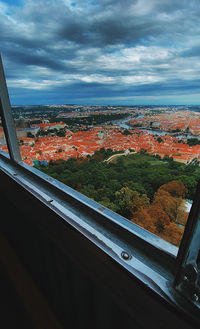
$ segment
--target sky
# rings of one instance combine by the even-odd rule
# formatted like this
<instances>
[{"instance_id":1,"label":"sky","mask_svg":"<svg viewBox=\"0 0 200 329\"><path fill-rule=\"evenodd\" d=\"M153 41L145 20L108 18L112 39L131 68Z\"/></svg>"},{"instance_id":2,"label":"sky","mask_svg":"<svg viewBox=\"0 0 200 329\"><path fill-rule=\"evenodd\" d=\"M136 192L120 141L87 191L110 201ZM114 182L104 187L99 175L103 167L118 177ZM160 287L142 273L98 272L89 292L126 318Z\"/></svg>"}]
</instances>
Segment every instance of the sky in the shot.
<instances>
[{"instance_id":1,"label":"sky","mask_svg":"<svg viewBox=\"0 0 200 329\"><path fill-rule=\"evenodd\" d=\"M145 105L152 104L200 104L200 0L64 0L0 0L0 50L4 66L11 103L13 105L62 104L134 105L141 104Z\"/></svg>"}]
</instances>

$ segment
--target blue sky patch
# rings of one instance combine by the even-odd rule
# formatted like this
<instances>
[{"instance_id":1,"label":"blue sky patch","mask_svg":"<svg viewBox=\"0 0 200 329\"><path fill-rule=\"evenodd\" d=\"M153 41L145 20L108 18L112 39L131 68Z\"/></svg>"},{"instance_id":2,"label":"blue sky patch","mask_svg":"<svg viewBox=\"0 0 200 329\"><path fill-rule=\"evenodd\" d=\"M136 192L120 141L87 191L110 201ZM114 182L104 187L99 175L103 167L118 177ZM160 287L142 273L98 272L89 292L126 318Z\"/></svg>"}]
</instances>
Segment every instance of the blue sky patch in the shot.
<instances>
[{"instance_id":1,"label":"blue sky patch","mask_svg":"<svg viewBox=\"0 0 200 329\"><path fill-rule=\"evenodd\" d=\"M22 6L23 4L21 0L0 0L0 2L4 3L10 6Z\"/></svg>"}]
</instances>

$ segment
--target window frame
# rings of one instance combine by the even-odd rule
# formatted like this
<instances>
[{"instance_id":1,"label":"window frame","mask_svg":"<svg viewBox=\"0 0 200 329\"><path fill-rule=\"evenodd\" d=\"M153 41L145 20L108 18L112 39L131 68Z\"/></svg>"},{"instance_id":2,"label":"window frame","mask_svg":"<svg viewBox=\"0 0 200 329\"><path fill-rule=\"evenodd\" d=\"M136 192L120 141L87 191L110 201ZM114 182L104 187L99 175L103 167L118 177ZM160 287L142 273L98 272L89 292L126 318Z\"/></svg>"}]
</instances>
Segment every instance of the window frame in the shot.
<instances>
[{"instance_id":1,"label":"window frame","mask_svg":"<svg viewBox=\"0 0 200 329\"><path fill-rule=\"evenodd\" d=\"M10 156L13 161L19 162L21 161L21 157L17 139L17 135L14 122L12 115L10 101L7 87L6 82L6 80L1 57L1 53L0 55L0 111L3 127L6 140L9 153Z\"/></svg>"},{"instance_id":2,"label":"window frame","mask_svg":"<svg viewBox=\"0 0 200 329\"><path fill-rule=\"evenodd\" d=\"M14 121L12 115L10 103L2 61L0 56L0 108L2 121L9 152L9 156L0 150L0 167L3 173L12 179L35 198L53 211L85 236L135 277L143 282L164 300L179 307L179 303L177 300L176 291L171 288L177 286L178 278L182 272L182 264L185 253L188 238L192 233L188 228L191 222L196 222L197 220L195 212L191 210L189 218L182 240L181 245L179 249L143 228L131 222L107 208L92 200L55 179L24 163L21 158ZM199 199L199 194L193 202L192 210ZM185 309L189 308L186 300L184 304Z\"/></svg>"}]
</instances>

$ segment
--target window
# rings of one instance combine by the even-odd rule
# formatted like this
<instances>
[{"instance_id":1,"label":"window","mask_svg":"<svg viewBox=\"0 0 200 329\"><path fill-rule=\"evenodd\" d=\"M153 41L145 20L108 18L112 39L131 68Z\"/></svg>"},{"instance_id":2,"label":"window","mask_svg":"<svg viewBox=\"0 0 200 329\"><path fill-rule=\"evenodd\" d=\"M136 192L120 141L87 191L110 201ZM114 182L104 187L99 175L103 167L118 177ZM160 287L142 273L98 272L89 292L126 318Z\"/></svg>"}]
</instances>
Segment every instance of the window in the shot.
<instances>
[{"instance_id":1,"label":"window","mask_svg":"<svg viewBox=\"0 0 200 329\"><path fill-rule=\"evenodd\" d=\"M132 267L140 273L142 266L145 272L145 262L150 266L146 269L151 280L160 281L161 288L164 292L167 288L167 281L164 273L167 269L171 276L174 272L174 267L177 262L177 267L175 282L174 284L178 291L199 308L199 300L200 296L199 289L199 237L200 233L199 226L199 186L198 188L183 238L179 251L175 247L120 216L94 201L89 199L82 194L68 187L33 168L24 164L21 160L19 149L20 141L18 142L10 107L5 80L3 73L3 68L1 63L0 78L0 86L1 110L3 121L11 162L5 162L11 175L13 171L13 166L17 165L17 169L19 173L19 181L26 186L46 204L66 219L70 219L72 225L85 234L90 231L89 238L107 252L112 249L111 255L120 262L125 266L128 260ZM172 190L177 191L177 185L170 186L168 185L161 189L164 197L169 196L165 193ZM138 252L139 258L136 257L132 263L134 252ZM159 264L156 265L158 258L160 263L160 267L158 272L155 270ZM129 245L128 250L124 250L125 242ZM177 166L173 162L169 162L172 168ZM140 196L137 202L145 202L145 197L142 201ZM2 161L1 165L6 171L6 167ZM144 150L140 154L148 156ZM101 152L106 152L102 150L96 155L101 156ZM183 196L183 191L181 190L179 197ZM94 239L92 234L90 234L95 230ZM141 262L141 252L144 254ZM177 261L175 257L178 251ZM168 158L164 160L168 163ZM125 193L129 190L125 188Z\"/></svg>"},{"instance_id":2,"label":"window","mask_svg":"<svg viewBox=\"0 0 200 329\"><path fill-rule=\"evenodd\" d=\"M199 113L192 108L188 107L170 106L152 107L142 106L87 106L65 105L41 106L19 106L12 107L12 113L16 130L18 147L14 148L12 152L18 149L16 156L28 165L33 166L50 176L60 181L115 212L132 222L142 227L177 247L180 245L200 174L199 162L200 144L199 137L200 118Z\"/></svg>"},{"instance_id":3,"label":"window","mask_svg":"<svg viewBox=\"0 0 200 329\"><path fill-rule=\"evenodd\" d=\"M199 160L200 145L199 140L199 113L186 108L170 106L157 107L153 106L126 107L116 106L81 106L69 105L55 106L16 106L9 110L10 119L5 111L5 119L9 128L7 141L14 158L38 169L78 191L124 217L176 246L180 245L197 184L200 175ZM3 100L5 108L10 108L8 94ZM2 82L4 94L8 93ZM3 68L2 70L2 79L4 79ZM106 124L109 119L110 125ZM15 146L11 149L13 142Z\"/></svg>"}]
</instances>

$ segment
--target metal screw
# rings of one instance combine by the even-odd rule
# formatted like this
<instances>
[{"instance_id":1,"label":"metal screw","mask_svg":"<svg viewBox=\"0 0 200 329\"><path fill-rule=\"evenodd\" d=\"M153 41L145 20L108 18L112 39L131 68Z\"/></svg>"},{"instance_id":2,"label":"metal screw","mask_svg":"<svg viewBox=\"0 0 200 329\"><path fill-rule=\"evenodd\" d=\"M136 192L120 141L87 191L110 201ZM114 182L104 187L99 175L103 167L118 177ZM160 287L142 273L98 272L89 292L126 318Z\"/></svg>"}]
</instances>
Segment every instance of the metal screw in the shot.
<instances>
[{"instance_id":1,"label":"metal screw","mask_svg":"<svg viewBox=\"0 0 200 329\"><path fill-rule=\"evenodd\" d=\"M188 277L186 275L183 277L183 281L188 281Z\"/></svg>"},{"instance_id":2,"label":"metal screw","mask_svg":"<svg viewBox=\"0 0 200 329\"><path fill-rule=\"evenodd\" d=\"M124 260L128 260L132 258L133 257L126 252L127 251L122 251L121 256Z\"/></svg>"},{"instance_id":3,"label":"metal screw","mask_svg":"<svg viewBox=\"0 0 200 329\"><path fill-rule=\"evenodd\" d=\"M193 296L193 300L196 302L198 302L199 298L199 296L195 293Z\"/></svg>"}]
</instances>

